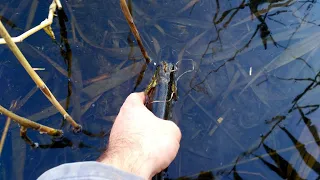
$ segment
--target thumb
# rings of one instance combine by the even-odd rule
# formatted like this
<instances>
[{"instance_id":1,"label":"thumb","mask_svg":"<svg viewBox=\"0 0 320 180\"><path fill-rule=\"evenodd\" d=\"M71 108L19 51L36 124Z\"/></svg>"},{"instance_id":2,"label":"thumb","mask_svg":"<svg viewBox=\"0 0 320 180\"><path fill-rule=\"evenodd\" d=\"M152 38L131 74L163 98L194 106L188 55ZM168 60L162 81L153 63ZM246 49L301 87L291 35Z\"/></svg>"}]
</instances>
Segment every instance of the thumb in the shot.
<instances>
[{"instance_id":1,"label":"thumb","mask_svg":"<svg viewBox=\"0 0 320 180\"><path fill-rule=\"evenodd\" d=\"M125 106L129 105L130 106L139 106L143 105L144 107L145 100L145 96L144 92L140 92L138 93L131 93L126 99L123 105Z\"/></svg>"}]
</instances>

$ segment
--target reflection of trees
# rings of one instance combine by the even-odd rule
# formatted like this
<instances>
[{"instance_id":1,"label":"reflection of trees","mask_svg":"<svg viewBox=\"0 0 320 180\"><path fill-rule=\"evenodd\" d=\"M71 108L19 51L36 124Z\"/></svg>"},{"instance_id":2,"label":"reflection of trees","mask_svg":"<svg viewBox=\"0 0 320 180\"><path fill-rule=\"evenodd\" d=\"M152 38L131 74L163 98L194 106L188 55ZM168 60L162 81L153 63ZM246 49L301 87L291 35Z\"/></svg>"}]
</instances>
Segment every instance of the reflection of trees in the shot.
<instances>
[{"instance_id":1,"label":"reflection of trees","mask_svg":"<svg viewBox=\"0 0 320 180\"><path fill-rule=\"evenodd\" d=\"M254 38L258 31L260 31L260 37L265 48L266 50L267 46L267 43L268 37L271 39L275 46L277 46L277 44L273 38L266 22L266 18L269 16L268 13L274 8L283 7L287 7L293 4L294 0L251 0L247 3L243 0L239 6L228 10L224 11L219 19L217 17L217 13L219 13L220 6L219 4L219 0L216 0L217 6L217 10L215 15L213 19L213 23L216 24L223 22L226 17L231 13L230 18L222 25L225 29L229 24L234 16L237 14L240 9L244 9L245 7L249 7L251 14L252 15L253 15L258 19L259 23L251 38L252 39ZM269 3L268 7L269 8L260 10L259 11L258 6L263 4L265 3ZM270 15L271 16L277 15L284 12L288 12L286 11L278 11L275 13ZM245 47L248 46L247 44Z\"/></svg>"},{"instance_id":2,"label":"reflection of trees","mask_svg":"<svg viewBox=\"0 0 320 180\"><path fill-rule=\"evenodd\" d=\"M320 85L320 70L314 77L300 78L285 78L275 77L283 81L308 82L302 92L295 96L292 101L292 105L285 114L273 116L271 119L264 122L273 126L264 134L254 147L238 156L235 162L222 168L217 168L220 169L225 169L229 167L233 167L229 171L223 170L217 174L228 175L233 172L234 179L241 179L241 174L237 173L237 166L246 163L256 160L260 160L266 167L277 174L280 177L286 179L297 179L308 178L306 177L300 177L301 175L294 165L287 161L281 154L295 149L298 153L305 165L320 177L320 162L307 150L306 146L312 143L317 144L320 148L320 137L316 126L312 124L312 120L308 116L319 110L320 104L303 104L305 98L315 91L318 91L317 87ZM313 138L313 141L304 143L299 141L290 131L281 125L286 120L292 115L290 114L296 112L299 118L298 122L302 122ZM294 146L282 149L276 150L269 145L267 141L271 134L280 129L290 140L294 145ZM267 154L258 155L258 150L261 151L261 146ZM250 156L254 158L246 159ZM272 162L269 161L271 157ZM290 123L295 123L291 121Z\"/></svg>"},{"instance_id":3,"label":"reflection of trees","mask_svg":"<svg viewBox=\"0 0 320 180\"><path fill-rule=\"evenodd\" d=\"M279 124L284 121L288 115L294 112L294 111L298 111L300 116L300 120L302 120L309 131L313 138L315 143L320 147L320 140L319 136L318 131L315 125L312 125L312 121L307 116L313 113L319 109L320 104L312 105L308 105L300 106L299 104L306 95L315 89L320 83L320 70L314 78L292 78L288 79L280 78L278 79L293 81L306 81L310 82L303 91L303 92L297 95L292 102L292 107L288 111L287 115L279 115L274 117L270 120L265 122L268 124L274 124L271 128L266 134L262 136L260 141L257 146L239 156L236 161L234 168L235 168L242 158L247 157L245 156L253 155L259 159L271 170L277 173L280 177L285 178L297 178L302 179L292 165L288 162L275 150L266 145L265 141L266 141L271 133L277 128L279 128L287 135L294 145L294 148L298 151L301 158L307 166L320 176L320 164L315 157L310 154L305 147L306 145L299 141L285 128ZM264 159L260 156L254 154L262 145L268 154L273 160L276 165L271 164ZM290 171L286 170L290 169Z\"/></svg>"},{"instance_id":4,"label":"reflection of trees","mask_svg":"<svg viewBox=\"0 0 320 180\"><path fill-rule=\"evenodd\" d=\"M305 163L305 164L309 166L309 168L313 169L319 176L320 174L320 163L316 161L316 159L310 154L308 152L304 144L298 141L286 128L278 126L287 134L288 138L289 137L293 144L294 144L298 147L295 149L297 149L300 155ZM319 139L318 141L315 142L319 142Z\"/></svg>"},{"instance_id":5,"label":"reflection of trees","mask_svg":"<svg viewBox=\"0 0 320 180\"><path fill-rule=\"evenodd\" d=\"M217 33L214 39L208 43L207 48L203 54L196 72L196 76L200 71L200 65L210 49L211 44L215 43L219 43L222 48L220 34L224 28L228 27L233 18L238 12L246 7L250 9L251 14L258 20L258 24L256 28L250 36L250 39L246 42L241 47L236 49L232 55L207 73L198 79L194 76L190 84L191 90L186 93L188 93L192 90L198 90L201 84L205 83L206 80L210 74L217 72L229 62L232 61L249 46L258 33L260 31L260 38L265 49L267 48L267 41L271 41L276 46L286 49L290 44L292 38L300 29L306 23L318 26L314 21L307 20L311 10L316 1L270 0L263 1L253 0L248 2L242 1L239 6L232 8L221 13L222 15L219 17L221 10L219 0L216 0L216 12L213 18L213 23ZM290 179L302 179L300 176L299 171L282 156L279 154L281 153L296 149L304 163L312 170L320 176L320 164L317 160L317 158L307 151L306 146L309 142L304 144L300 142L285 128L281 126L281 123L288 119L291 113L297 112L300 117L300 121L304 123L306 128L308 129L314 140L313 143L316 143L320 148L320 138L316 126L312 124L312 120L307 116L318 110L320 106L320 104L301 105L302 99L304 97L312 91L315 90L320 83L320 71L314 77L308 78L292 78L288 79L278 78L282 80L310 82L305 88L305 89L292 100L292 105L286 114L276 116L265 122L272 125L270 129L263 135L261 137L256 146L238 156L235 163L228 165L223 168L218 168L214 170L221 169L226 169L228 166L233 168L227 172L222 170L222 174L228 174L233 173L233 179L242 179L241 174L237 173L237 165L253 161L254 160L260 160L269 169L274 172L280 177ZM286 26L287 25L275 19L274 17L279 14L288 13L288 12L292 13L293 17L297 18L299 22L294 30L292 34L290 34L286 45L284 46L275 41L278 39L273 39L271 31L267 23L267 19ZM275 130L279 130L288 136L294 146L288 148L277 150L273 149L266 141ZM289 10L277 9L280 7L286 8L294 4L299 4L297 9L305 8L303 15L299 17L294 10ZM257 151L262 148L268 154L257 155ZM264 3L268 5L266 9L259 10L257 6L264 4ZM297 60L303 60L310 69L313 69L301 57L297 57ZM223 22L223 26L220 28L216 27ZM214 64L219 64L214 62L214 54L212 58ZM270 13L273 8L275 12ZM248 160L250 156L255 156ZM272 162L269 161L271 157Z\"/></svg>"},{"instance_id":6,"label":"reflection of trees","mask_svg":"<svg viewBox=\"0 0 320 180\"><path fill-rule=\"evenodd\" d=\"M260 38L265 49L267 49L267 43L270 39L276 47L280 47L286 49L290 44L291 40L296 33L301 28L303 23L309 23L318 26L314 21L308 21L307 18L310 14L310 12L313 8L313 6L317 1L300 1L302 2L291 0L251 0L247 3L243 0L238 6L227 10L221 13L220 18L219 15L221 6L219 0L216 0L216 11L213 18L213 23L217 34L215 38L209 42L202 56L200 61L199 66L201 65L205 56L210 48L211 44L219 42L221 50L222 48L222 41L220 37L221 31L228 27L230 23L235 16L238 12L246 7L250 8L251 19L255 18L258 20L258 24L248 41L244 43L241 47L236 49L233 54L222 63L215 68L211 70L200 80L195 83L195 76L192 80L190 84L191 89L201 89L200 86L212 73L217 72L229 62L235 60L236 57L246 49L249 47L256 35L260 32ZM283 23L275 19L274 17L283 13L292 12L292 16L300 20L300 22L293 33L289 37L287 45L284 46L278 43L273 37L270 29L267 23L267 19L271 20L280 24L287 26ZM277 10L280 8L286 8L293 5L298 3L302 4L295 10L297 11L306 6L306 10L303 17L299 17L296 12L291 10L283 9ZM263 9L259 9L258 7L264 4L268 4L267 8ZM218 28L217 26L223 23L222 27ZM214 63L214 54L211 59ZM195 74L199 72L199 67Z\"/></svg>"}]
</instances>

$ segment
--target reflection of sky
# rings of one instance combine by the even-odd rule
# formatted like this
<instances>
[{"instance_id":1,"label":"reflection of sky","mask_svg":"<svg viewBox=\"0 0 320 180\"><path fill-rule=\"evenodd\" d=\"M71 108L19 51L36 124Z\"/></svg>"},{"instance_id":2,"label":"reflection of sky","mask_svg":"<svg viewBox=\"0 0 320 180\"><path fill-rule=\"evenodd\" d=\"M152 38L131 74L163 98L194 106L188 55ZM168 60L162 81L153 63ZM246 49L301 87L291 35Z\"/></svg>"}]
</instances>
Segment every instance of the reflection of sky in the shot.
<instances>
[{"instance_id":1,"label":"reflection of sky","mask_svg":"<svg viewBox=\"0 0 320 180\"><path fill-rule=\"evenodd\" d=\"M152 4L141 1L134 1L133 14L147 50L155 61L166 60L176 62L181 58L188 61L179 65L177 76L190 69L193 64L196 70L181 77L178 82L179 100L174 107L174 118L178 119L183 135L180 152L169 170L169 177L189 175L212 169L215 174L222 170L229 170L233 167L229 165L243 152L255 147L259 143L261 135L265 135L271 128L273 124L266 124L264 120L270 120L276 116L284 116L288 117L281 124L303 143L311 142L313 138L303 122L298 123L300 116L297 110L291 113L287 113L292 106L292 100L309 85L309 81L284 80L291 78L314 78L320 67L317 41L313 39L319 28L311 23L300 23L307 12L305 6L299 9L301 3L297 3L289 7L272 10L269 14L284 10L290 11L266 18L265 22L278 46L274 46L271 37L267 37L267 51L263 46L259 30L248 46L238 53L234 60L230 60L236 52L248 43L257 27L261 22L251 15L249 8L240 9L227 26L223 27L234 11L227 15L224 20L214 26L212 20L216 11L215 1L200 1L193 8L177 14L189 1L163 1ZM67 137L71 139L74 145L63 149L45 150L33 150L18 138L18 129L14 128L8 136L3 158L0 167L7 175L9 180L13 171L12 166L25 166L23 177L33 179L49 168L62 163L86 160L95 160L100 152L88 148L78 149L80 142L97 147L104 147L105 140L88 138L67 133ZM83 34L91 41L106 48L128 48L127 40L129 29L118 6L118 1L91 2L83 7L79 4L71 7ZM65 7L69 20L67 27L74 59L79 59L83 80L105 73L109 73L123 61L126 54L116 57L91 45L78 34L78 42L74 42L71 31L70 14ZM110 128L111 123L101 119L115 115L126 95L131 92L135 79L121 85L107 92L94 106L100 109L92 109L82 117L82 121L92 132L100 131L102 127ZM0 104L8 107L11 101L27 93L35 84L28 78L6 79L2 77L26 76L25 72L8 51L0 49L2 55L11 62L5 66L0 66L1 84L0 93L9 94L0 98ZM49 75L48 84L59 99L65 99L67 92L67 79L55 71L50 64L43 62L39 56L32 54L26 46L21 46L33 66L45 67ZM248 179L261 179L254 174L260 174L269 179L278 179L277 175L269 169L259 160L252 160L237 167L241 177ZM39 48L48 56L66 68L62 58L57 56L59 49L42 31L25 40L27 43ZM293 146L292 142L277 126L264 142L271 148L280 150ZM38 91L18 113L27 117L50 105ZM291 163L304 176L312 179L313 173L308 176L307 170L302 170L303 162L295 150L283 151L280 155ZM302 105L318 104L318 91L316 87L304 96L297 104ZM293 54L300 54L302 59L286 58L291 63L284 63L284 58L275 59L280 55L284 55L286 47L295 47ZM46 17L48 3L40 3L33 26ZM221 1L217 19L221 18L223 12L237 6L238 2ZM318 4L315 4L304 20L310 22L318 18ZM57 115L39 122L58 127L61 117ZM50 139L31 132L30 137L44 144L50 143ZM273 59L283 63L275 68L264 70ZM310 152L317 159L318 151L317 144L311 143L306 147L316 149ZM26 18L20 16L16 22L18 27L24 28ZM142 90L152 74L148 70L142 84L138 89ZM308 116L316 125L318 110ZM261 147L254 152L257 155L265 155L266 151ZM53 29L59 38L59 28L54 22ZM223 119L219 126L215 123L219 117ZM270 157L265 156L265 160L274 164ZM313 51L301 46L307 43L306 47L313 47ZM24 164L18 161L20 157L25 159ZM156 48L155 40L157 40L160 50ZM11 7L15 7L20 3L14 2ZM200 58L208 47L207 54ZM45 72L39 72L40 76L45 76ZM242 158L246 161L254 156ZM252 172L251 176L242 172ZM20 32L11 30L14 35ZM220 67L219 72L212 71ZM14 153L19 153L13 160ZM266 8L266 4L258 7ZM252 75L248 75L251 67ZM293 38L288 40L295 31ZM297 17L292 16L292 10ZM183 56L179 53L185 50ZM209 41L214 41L208 46ZM70 4L76 3L70 0Z\"/></svg>"}]
</instances>

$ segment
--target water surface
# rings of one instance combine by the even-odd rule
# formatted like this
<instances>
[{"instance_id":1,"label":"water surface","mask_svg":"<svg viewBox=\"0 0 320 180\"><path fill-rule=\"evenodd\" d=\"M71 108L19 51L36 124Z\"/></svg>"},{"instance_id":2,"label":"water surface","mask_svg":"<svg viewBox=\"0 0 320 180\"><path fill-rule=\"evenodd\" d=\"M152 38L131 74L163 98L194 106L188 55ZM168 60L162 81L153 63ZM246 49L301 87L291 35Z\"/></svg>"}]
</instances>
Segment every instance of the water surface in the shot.
<instances>
[{"instance_id":1,"label":"water surface","mask_svg":"<svg viewBox=\"0 0 320 180\"><path fill-rule=\"evenodd\" d=\"M180 150L177 157L168 170L168 178L245 179L316 179L320 174L319 153L320 140L318 135L319 121L319 75L320 65L318 48L320 44L319 21L319 3L315 1L273 0L225 1L215 0L204 0L148 1L138 0L132 2L132 14L145 46L153 61L151 65L164 60L178 64L177 78L179 97L173 108L173 120L178 123L183 135ZM35 85L22 67L5 45L0 46L0 105L9 108L12 100L27 101L14 112L18 114L44 124L65 130L65 139L52 141L49 137L29 129L28 134L32 140L40 144L39 148L33 148L20 138L18 124L11 124L0 161L1 179L34 179L48 169L63 163L80 161L95 160L105 148L112 123L127 95L134 91L143 91L152 76L153 68L148 68L140 84L137 84L137 78L145 61L124 18L117 0L102 1L69 0L61 2L65 13L59 12L52 25L57 41L52 41L48 35L41 31L33 35L18 45L32 66L46 69L38 72L56 97L74 118L90 133L82 134L73 134L71 129L40 91L36 91ZM1 19L13 37L40 23L47 15L50 1L14 0L9 2L2 0L0 4ZM0 116L0 128L3 129L6 117ZM30 17L33 12L35 17Z\"/></svg>"}]
</instances>

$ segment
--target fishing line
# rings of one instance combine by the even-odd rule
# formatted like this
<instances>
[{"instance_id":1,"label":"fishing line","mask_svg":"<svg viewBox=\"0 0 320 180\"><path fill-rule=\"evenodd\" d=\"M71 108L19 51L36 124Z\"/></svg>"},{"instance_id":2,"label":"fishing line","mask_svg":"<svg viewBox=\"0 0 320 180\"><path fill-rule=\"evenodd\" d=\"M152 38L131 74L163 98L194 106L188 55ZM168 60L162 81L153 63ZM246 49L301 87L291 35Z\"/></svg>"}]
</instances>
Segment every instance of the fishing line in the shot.
<instances>
[{"instance_id":1,"label":"fishing line","mask_svg":"<svg viewBox=\"0 0 320 180\"><path fill-rule=\"evenodd\" d=\"M168 100L162 101L158 100L160 101L156 100L151 102L151 104L154 103L163 103L170 102L172 100L174 93L173 91L171 94L171 96Z\"/></svg>"},{"instance_id":2,"label":"fishing line","mask_svg":"<svg viewBox=\"0 0 320 180\"><path fill-rule=\"evenodd\" d=\"M194 63L195 65L195 63L193 59L186 59L178 61L175 65L175 69L170 72L174 72L177 71L178 67L178 63L182 62L183 61L191 61L192 63L192 69L186 71L179 76L178 77L175 82L177 84L181 77L186 74L194 71L195 69Z\"/></svg>"}]
</instances>

